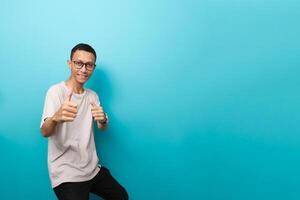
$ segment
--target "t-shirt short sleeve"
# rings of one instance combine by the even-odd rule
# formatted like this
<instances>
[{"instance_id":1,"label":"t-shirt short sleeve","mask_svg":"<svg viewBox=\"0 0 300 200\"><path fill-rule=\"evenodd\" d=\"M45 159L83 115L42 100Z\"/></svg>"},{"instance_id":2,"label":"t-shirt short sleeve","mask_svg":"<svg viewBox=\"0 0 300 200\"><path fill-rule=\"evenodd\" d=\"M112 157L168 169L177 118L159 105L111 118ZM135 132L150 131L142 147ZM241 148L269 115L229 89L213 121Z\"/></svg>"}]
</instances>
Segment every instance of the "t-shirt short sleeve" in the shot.
<instances>
[{"instance_id":1,"label":"t-shirt short sleeve","mask_svg":"<svg viewBox=\"0 0 300 200\"><path fill-rule=\"evenodd\" d=\"M58 92L56 87L51 87L47 92L44 104L44 107L41 121L40 128L41 128L46 118L51 117L52 117L59 108L61 104L59 98Z\"/></svg>"},{"instance_id":2,"label":"t-shirt short sleeve","mask_svg":"<svg viewBox=\"0 0 300 200\"><path fill-rule=\"evenodd\" d=\"M98 93L94 93L96 92L90 90L89 100L90 102L95 104L99 106L101 105L99 98L97 94Z\"/></svg>"}]
</instances>

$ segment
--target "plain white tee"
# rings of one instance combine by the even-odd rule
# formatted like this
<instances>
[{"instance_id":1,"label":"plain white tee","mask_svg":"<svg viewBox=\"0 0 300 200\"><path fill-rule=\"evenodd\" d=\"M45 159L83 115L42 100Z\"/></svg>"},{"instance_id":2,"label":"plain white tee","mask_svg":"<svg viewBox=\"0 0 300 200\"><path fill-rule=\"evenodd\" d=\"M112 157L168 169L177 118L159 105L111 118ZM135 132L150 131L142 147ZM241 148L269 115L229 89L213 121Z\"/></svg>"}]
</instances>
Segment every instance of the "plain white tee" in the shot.
<instances>
[{"instance_id":1,"label":"plain white tee","mask_svg":"<svg viewBox=\"0 0 300 200\"><path fill-rule=\"evenodd\" d=\"M73 93L71 101L77 104L78 114L73 122L66 122L57 124L55 131L52 135L48 137L48 167L51 184L53 188L64 182L78 182L90 180L98 173L100 169L99 160L96 151L94 139L93 120L91 110L91 102L100 105L99 99L96 93L90 89L84 88L84 92L81 94L77 94ZM64 81L61 82L50 87L46 96L42 118L40 126L41 128L44 121L47 117L52 117L57 110L58 110L65 100L68 89Z\"/></svg>"}]
</instances>

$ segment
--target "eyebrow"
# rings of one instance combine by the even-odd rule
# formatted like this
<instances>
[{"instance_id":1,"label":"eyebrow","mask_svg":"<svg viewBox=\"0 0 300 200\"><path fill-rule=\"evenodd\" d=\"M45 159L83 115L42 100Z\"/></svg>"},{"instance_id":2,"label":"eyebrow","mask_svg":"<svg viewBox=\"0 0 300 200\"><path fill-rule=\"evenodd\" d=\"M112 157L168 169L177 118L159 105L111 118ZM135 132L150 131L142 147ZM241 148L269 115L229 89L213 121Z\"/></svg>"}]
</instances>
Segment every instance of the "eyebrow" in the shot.
<instances>
[{"instance_id":1,"label":"eyebrow","mask_svg":"<svg viewBox=\"0 0 300 200\"><path fill-rule=\"evenodd\" d=\"M79 59L77 59L74 61L85 63L89 63L94 64L96 62L91 61L85 62Z\"/></svg>"}]
</instances>

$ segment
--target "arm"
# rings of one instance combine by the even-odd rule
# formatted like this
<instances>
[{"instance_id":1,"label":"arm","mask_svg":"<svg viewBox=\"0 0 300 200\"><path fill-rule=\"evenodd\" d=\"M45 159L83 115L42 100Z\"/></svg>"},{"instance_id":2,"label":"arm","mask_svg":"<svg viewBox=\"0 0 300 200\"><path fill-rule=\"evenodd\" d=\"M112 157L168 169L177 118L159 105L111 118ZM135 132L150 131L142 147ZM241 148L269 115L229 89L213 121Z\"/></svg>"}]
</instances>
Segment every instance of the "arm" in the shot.
<instances>
[{"instance_id":1,"label":"arm","mask_svg":"<svg viewBox=\"0 0 300 200\"><path fill-rule=\"evenodd\" d=\"M106 113L104 113L104 120L100 121L97 121L98 128L103 131L107 129L108 125L109 119Z\"/></svg>"},{"instance_id":2,"label":"arm","mask_svg":"<svg viewBox=\"0 0 300 200\"><path fill-rule=\"evenodd\" d=\"M72 90L67 96L67 98L61 106L55 113L52 117L48 117L45 119L43 124L41 128L41 132L44 137L48 137L55 133L55 129L58 123L69 122L75 121L73 120L75 119L77 112L77 106L75 103L71 102Z\"/></svg>"},{"instance_id":3,"label":"arm","mask_svg":"<svg viewBox=\"0 0 300 200\"><path fill-rule=\"evenodd\" d=\"M46 118L41 128L41 132L44 137L48 137L52 135L53 134L55 129L57 125L57 121L55 121L54 117L48 117L50 118Z\"/></svg>"},{"instance_id":4,"label":"arm","mask_svg":"<svg viewBox=\"0 0 300 200\"><path fill-rule=\"evenodd\" d=\"M97 121L97 124L98 128L102 130L103 131L107 129L108 123L108 119L107 115L103 110L102 106L97 106L95 103L91 103L92 109L91 107L92 115L95 121Z\"/></svg>"}]
</instances>

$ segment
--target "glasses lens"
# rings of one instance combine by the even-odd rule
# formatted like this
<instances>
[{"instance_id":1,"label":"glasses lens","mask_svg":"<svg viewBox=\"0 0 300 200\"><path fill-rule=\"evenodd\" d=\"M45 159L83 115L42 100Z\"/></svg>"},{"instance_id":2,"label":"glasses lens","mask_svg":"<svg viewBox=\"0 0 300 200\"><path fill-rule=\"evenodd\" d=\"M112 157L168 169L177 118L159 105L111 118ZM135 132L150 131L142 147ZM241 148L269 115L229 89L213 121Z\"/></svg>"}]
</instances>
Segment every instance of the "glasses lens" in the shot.
<instances>
[{"instance_id":1,"label":"glasses lens","mask_svg":"<svg viewBox=\"0 0 300 200\"><path fill-rule=\"evenodd\" d=\"M93 70L94 68L94 64L88 63L87 62L86 67L88 70Z\"/></svg>"},{"instance_id":2,"label":"glasses lens","mask_svg":"<svg viewBox=\"0 0 300 200\"><path fill-rule=\"evenodd\" d=\"M95 64L91 63L84 63L80 61L73 61L75 65L75 68L80 69L85 65L86 69L90 71L94 70Z\"/></svg>"},{"instance_id":3,"label":"glasses lens","mask_svg":"<svg viewBox=\"0 0 300 200\"><path fill-rule=\"evenodd\" d=\"M73 61L75 65L76 68L81 68L83 65L83 63L78 61Z\"/></svg>"}]
</instances>

